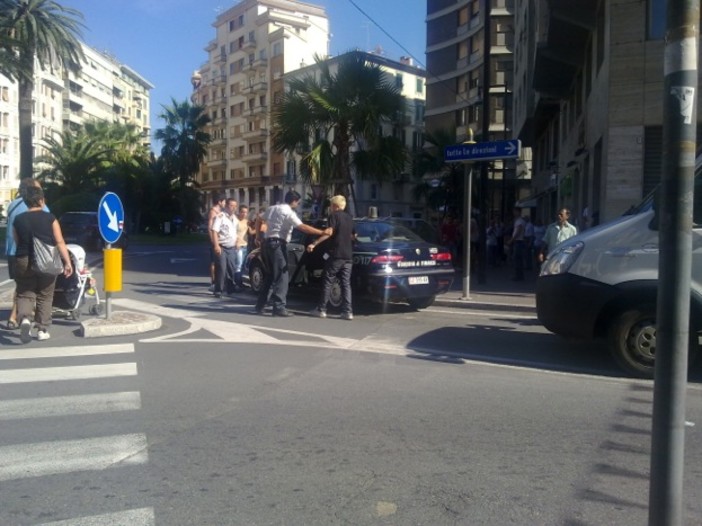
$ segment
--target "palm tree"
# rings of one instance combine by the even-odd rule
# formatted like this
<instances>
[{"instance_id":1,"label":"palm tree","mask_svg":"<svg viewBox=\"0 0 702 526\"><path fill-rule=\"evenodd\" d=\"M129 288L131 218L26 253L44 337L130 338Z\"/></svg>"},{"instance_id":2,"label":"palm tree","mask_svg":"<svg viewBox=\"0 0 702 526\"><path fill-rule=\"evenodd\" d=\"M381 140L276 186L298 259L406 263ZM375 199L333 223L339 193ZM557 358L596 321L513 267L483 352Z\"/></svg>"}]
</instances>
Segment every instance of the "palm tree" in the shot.
<instances>
[{"instance_id":1,"label":"palm tree","mask_svg":"<svg viewBox=\"0 0 702 526\"><path fill-rule=\"evenodd\" d=\"M163 143L161 155L165 171L171 174L173 183L178 195L181 215L186 222L195 218L189 218L189 212L188 202L192 200L193 189L197 184L195 177L204 158L211 138L205 129L210 120L203 106L190 104L187 100L181 102L171 99L171 106L163 107L164 111L160 116L167 123L164 128L156 130L155 138Z\"/></svg>"},{"instance_id":2,"label":"palm tree","mask_svg":"<svg viewBox=\"0 0 702 526\"><path fill-rule=\"evenodd\" d=\"M336 187L336 191L344 194L353 193L353 174L362 179L384 180L403 171L407 157L405 147L398 138L382 134L383 124L397 124L403 118L404 100L399 90L379 67L368 63L364 54L352 52L341 57L335 74L330 70L330 61L315 57L321 73L319 79L309 76L290 80L290 90L273 112L273 141L275 149L280 152L295 152L303 155L300 174L310 183Z\"/></svg>"},{"instance_id":3,"label":"palm tree","mask_svg":"<svg viewBox=\"0 0 702 526\"><path fill-rule=\"evenodd\" d=\"M51 64L72 68L79 68L83 55L79 39L84 26L82 22L83 16L79 11L61 6L53 0L0 0L0 33L12 37L11 41L5 43L4 53L17 53L19 73L17 77L19 90L19 105L20 178L33 176L32 115L32 95L34 84L35 58L42 69Z\"/></svg>"}]
</instances>

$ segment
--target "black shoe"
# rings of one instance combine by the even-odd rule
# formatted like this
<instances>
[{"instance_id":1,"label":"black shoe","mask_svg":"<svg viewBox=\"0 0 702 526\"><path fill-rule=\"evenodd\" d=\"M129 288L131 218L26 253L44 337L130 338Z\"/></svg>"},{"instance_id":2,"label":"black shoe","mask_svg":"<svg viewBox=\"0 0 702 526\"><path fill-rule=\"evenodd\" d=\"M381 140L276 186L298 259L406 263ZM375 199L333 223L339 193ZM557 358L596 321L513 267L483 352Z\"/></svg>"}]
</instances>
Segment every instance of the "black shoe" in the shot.
<instances>
[{"instance_id":1,"label":"black shoe","mask_svg":"<svg viewBox=\"0 0 702 526\"><path fill-rule=\"evenodd\" d=\"M285 317L291 317L295 315L289 311L285 309L281 309L279 310L273 310L272 314L274 315L272 316Z\"/></svg>"}]
</instances>

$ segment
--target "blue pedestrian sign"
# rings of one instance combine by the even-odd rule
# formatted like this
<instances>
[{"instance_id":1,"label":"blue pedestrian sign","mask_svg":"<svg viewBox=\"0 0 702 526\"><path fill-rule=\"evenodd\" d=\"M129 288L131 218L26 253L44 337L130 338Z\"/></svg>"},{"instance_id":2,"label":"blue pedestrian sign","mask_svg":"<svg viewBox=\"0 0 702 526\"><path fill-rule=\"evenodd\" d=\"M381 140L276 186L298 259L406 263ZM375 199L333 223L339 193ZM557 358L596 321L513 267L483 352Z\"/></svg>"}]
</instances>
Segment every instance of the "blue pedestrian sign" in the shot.
<instances>
[{"instance_id":1,"label":"blue pedestrian sign","mask_svg":"<svg viewBox=\"0 0 702 526\"><path fill-rule=\"evenodd\" d=\"M470 144L468 143L454 145L445 147L444 154L444 158L445 162L477 161L483 161L503 159L515 159L519 158L521 147L521 141L517 140L501 140L503 141L482 142Z\"/></svg>"},{"instance_id":2,"label":"blue pedestrian sign","mask_svg":"<svg viewBox=\"0 0 702 526\"><path fill-rule=\"evenodd\" d=\"M115 193L106 192L99 203L98 210L98 225L100 233L105 242L109 244L115 243L119 238L123 231L124 223L124 210L121 202L119 198Z\"/></svg>"}]
</instances>

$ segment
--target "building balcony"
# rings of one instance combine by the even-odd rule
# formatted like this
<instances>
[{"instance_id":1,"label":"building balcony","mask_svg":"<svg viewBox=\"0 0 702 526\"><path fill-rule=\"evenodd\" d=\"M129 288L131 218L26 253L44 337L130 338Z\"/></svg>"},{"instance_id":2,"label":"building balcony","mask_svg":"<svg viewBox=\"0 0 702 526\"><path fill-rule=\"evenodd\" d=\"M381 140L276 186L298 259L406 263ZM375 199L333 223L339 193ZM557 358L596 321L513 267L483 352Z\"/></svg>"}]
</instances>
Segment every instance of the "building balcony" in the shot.
<instances>
[{"instance_id":1,"label":"building balcony","mask_svg":"<svg viewBox=\"0 0 702 526\"><path fill-rule=\"evenodd\" d=\"M242 185L246 187L259 186L266 186L271 184L271 176L263 176L251 177L247 177L242 180Z\"/></svg>"},{"instance_id":2,"label":"building balcony","mask_svg":"<svg viewBox=\"0 0 702 526\"><path fill-rule=\"evenodd\" d=\"M62 121L66 122L79 125L83 125L83 116L82 112L75 112L68 110L64 110L62 113Z\"/></svg>"},{"instance_id":3,"label":"building balcony","mask_svg":"<svg viewBox=\"0 0 702 526\"><path fill-rule=\"evenodd\" d=\"M209 168L214 168L225 167L227 163L227 161L224 157L219 159L211 159L206 161L205 163L208 169Z\"/></svg>"},{"instance_id":4,"label":"building balcony","mask_svg":"<svg viewBox=\"0 0 702 526\"><path fill-rule=\"evenodd\" d=\"M267 105L260 105L252 108L247 109L244 113L246 117L262 116L267 114Z\"/></svg>"},{"instance_id":5,"label":"building balcony","mask_svg":"<svg viewBox=\"0 0 702 526\"><path fill-rule=\"evenodd\" d=\"M255 49L257 44L256 45L256 40L252 38L248 39L246 39L240 49L242 50L246 50Z\"/></svg>"},{"instance_id":6,"label":"building balcony","mask_svg":"<svg viewBox=\"0 0 702 526\"><path fill-rule=\"evenodd\" d=\"M241 160L245 163L252 165L262 164L268 161L268 156L267 152L255 152L251 153L247 153L241 156Z\"/></svg>"},{"instance_id":7,"label":"building balcony","mask_svg":"<svg viewBox=\"0 0 702 526\"><path fill-rule=\"evenodd\" d=\"M244 140L248 142L253 142L260 141L268 136L268 130L264 128L265 129L250 130L245 132L241 135Z\"/></svg>"},{"instance_id":8,"label":"building balcony","mask_svg":"<svg viewBox=\"0 0 702 526\"><path fill-rule=\"evenodd\" d=\"M264 81L260 81L252 84L243 88L242 91L243 95L260 94L267 93L268 89L268 83Z\"/></svg>"},{"instance_id":9,"label":"building balcony","mask_svg":"<svg viewBox=\"0 0 702 526\"><path fill-rule=\"evenodd\" d=\"M534 90L558 98L567 97L577 72L581 67L586 50L596 26L596 8L586 0L553 0L550 4L551 9L548 15L548 27L546 41L538 43L537 47L534 74Z\"/></svg>"},{"instance_id":10,"label":"building balcony","mask_svg":"<svg viewBox=\"0 0 702 526\"><path fill-rule=\"evenodd\" d=\"M266 70L268 66L268 58L260 58L249 62L247 62L243 65L242 70L244 72L248 72Z\"/></svg>"}]
</instances>

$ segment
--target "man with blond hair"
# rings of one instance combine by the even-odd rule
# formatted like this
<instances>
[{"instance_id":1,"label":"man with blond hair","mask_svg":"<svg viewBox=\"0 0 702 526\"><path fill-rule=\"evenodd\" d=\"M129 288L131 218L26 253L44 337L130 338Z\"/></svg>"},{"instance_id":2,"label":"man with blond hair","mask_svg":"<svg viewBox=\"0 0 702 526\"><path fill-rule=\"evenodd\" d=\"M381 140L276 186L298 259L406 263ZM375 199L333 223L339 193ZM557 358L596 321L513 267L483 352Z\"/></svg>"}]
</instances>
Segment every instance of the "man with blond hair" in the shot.
<instances>
[{"instance_id":1,"label":"man with blond hair","mask_svg":"<svg viewBox=\"0 0 702 526\"><path fill-rule=\"evenodd\" d=\"M318 244L328 241L324 248L329 257L326 258L323 277L323 289L318 306L310 314L317 317L327 318L327 309L334 280L338 277L341 285L342 302L341 307L341 318L347 320L353 320L351 286L351 278L353 255L353 241L355 237L353 219L350 214L345 211L346 205L346 198L342 195L336 195L330 199L331 211L328 224L330 232L323 235L307 247L307 251L312 252Z\"/></svg>"}]
</instances>

